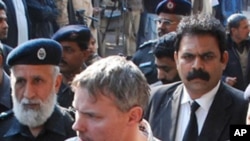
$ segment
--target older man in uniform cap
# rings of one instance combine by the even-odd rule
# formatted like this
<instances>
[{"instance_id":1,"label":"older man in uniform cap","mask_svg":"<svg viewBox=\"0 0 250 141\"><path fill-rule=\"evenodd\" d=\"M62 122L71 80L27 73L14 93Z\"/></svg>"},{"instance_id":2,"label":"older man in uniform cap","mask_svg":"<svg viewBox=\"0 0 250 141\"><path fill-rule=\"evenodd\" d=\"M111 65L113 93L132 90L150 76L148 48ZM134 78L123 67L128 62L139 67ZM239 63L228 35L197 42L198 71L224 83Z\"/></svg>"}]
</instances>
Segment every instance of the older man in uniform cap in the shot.
<instances>
[{"instance_id":1,"label":"older man in uniform cap","mask_svg":"<svg viewBox=\"0 0 250 141\"><path fill-rule=\"evenodd\" d=\"M59 43L50 39L34 39L21 44L10 53L7 58L7 63L11 68L11 80L12 96L14 116L12 116L0 124L0 128L6 132L2 135L0 135L0 141L24 141L31 140L54 141L62 141L69 137L75 136L75 132L71 128L73 123L73 119L67 111L56 104L56 94L58 91L61 83L62 77L59 71L58 65L61 59L62 53L62 49Z\"/></svg>"},{"instance_id":2,"label":"older man in uniform cap","mask_svg":"<svg viewBox=\"0 0 250 141\"><path fill-rule=\"evenodd\" d=\"M90 44L91 46L91 41L92 35L90 30L88 27L81 25L68 25L70 26L65 26L61 28L53 35L52 39L56 40L57 41L61 44L63 49L63 53L61 61L59 65L63 78L63 81L58 94L58 104L64 107L69 108L72 104L74 94L71 90L70 86L67 84L70 84L75 75L79 73L86 68L85 62L92 56L94 52L91 49Z\"/></svg>"},{"instance_id":3,"label":"older man in uniform cap","mask_svg":"<svg viewBox=\"0 0 250 141\"><path fill-rule=\"evenodd\" d=\"M164 0L157 5L156 12L158 16L157 20L156 18L158 35L160 37L172 31L176 30L178 24L182 18L182 16L189 15L190 15L191 11L191 3L187 1L183 0ZM133 62L139 67L146 77L149 84L150 84L154 83L158 81L157 76L157 71L154 62L153 49L157 41L158 40L151 40L147 42L146 42L140 46L138 51L135 54L132 59Z\"/></svg>"}]
</instances>

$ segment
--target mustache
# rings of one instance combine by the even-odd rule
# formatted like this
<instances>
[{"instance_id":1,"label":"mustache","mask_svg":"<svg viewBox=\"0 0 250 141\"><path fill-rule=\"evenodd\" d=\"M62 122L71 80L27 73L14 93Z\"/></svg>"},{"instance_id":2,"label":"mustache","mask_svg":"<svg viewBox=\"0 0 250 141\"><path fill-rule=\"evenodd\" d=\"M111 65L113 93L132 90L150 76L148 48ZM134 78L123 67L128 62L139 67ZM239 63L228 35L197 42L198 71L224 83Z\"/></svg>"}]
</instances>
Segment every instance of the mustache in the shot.
<instances>
[{"instance_id":1,"label":"mustache","mask_svg":"<svg viewBox=\"0 0 250 141\"><path fill-rule=\"evenodd\" d=\"M210 77L209 73L206 72L201 69L198 70L194 69L193 71L188 73L187 80L190 81L197 78L207 81L209 81Z\"/></svg>"},{"instance_id":2,"label":"mustache","mask_svg":"<svg viewBox=\"0 0 250 141\"><path fill-rule=\"evenodd\" d=\"M60 63L64 64L68 64L67 63L65 60L61 59Z\"/></svg>"},{"instance_id":3,"label":"mustache","mask_svg":"<svg viewBox=\"0 0 250 141\"><path fill-rule=\"evenodd\" d=\"M158 36L162 36L170 31L167 30L164 30L160 28L157 29L158 35Z\"/></svg>"},{"instance_id":4,"label":"mustache","mask_svg":"<svg viewBox=\"0 0 250 141\"><path fill-rule=\"evenodd\" d=\"M30 100L26 98L23 98L20 103L23 104L41 104L42 103L41 100L37 99Z\"/></svg>"}]
</instances>

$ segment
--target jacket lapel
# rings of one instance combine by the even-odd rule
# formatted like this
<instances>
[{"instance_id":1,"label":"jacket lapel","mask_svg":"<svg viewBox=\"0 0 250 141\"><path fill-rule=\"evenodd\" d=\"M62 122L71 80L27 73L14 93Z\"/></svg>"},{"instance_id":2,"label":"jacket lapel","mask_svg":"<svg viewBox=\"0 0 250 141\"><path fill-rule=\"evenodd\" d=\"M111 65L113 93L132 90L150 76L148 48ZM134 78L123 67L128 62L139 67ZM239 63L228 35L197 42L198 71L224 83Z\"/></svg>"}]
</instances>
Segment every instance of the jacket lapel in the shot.
<instances>
[{"instance_id":1,"label":"jacket lapel","mask_svg":"<svg viewBox=\"0 0 250 141\"><path fill-rule=\"evenodd\" d=\"M173 110L170 111L171 118L170 116L171 120L170 118L171 121L169 125L171 126L170 129L170 141L174 141L175 139L177 126L178 120L179 111L180 107L181 95L182 97L183 84L182 84L180 85L179 85L173 94L172 99L170 102L169 107L169 108Z\"/></svg>"},{"instance_id":2,"label":"jacket lapel","mask_svg":"<svg viewBox=\"0 0 250 141\"><path fill-rule=\"evenodd\" d=\"M203 141L217 141L222 133L223 131L223 127L224 129L227 124L227 123L231 116L230 110L229 106L232 104L232 100L230 96L224 92L224 88L225 88L224 84L222 83L218 91L215 96L214 100L211 106L206 119L203 126L199 139Z\"/></svg>"}]
</instances>

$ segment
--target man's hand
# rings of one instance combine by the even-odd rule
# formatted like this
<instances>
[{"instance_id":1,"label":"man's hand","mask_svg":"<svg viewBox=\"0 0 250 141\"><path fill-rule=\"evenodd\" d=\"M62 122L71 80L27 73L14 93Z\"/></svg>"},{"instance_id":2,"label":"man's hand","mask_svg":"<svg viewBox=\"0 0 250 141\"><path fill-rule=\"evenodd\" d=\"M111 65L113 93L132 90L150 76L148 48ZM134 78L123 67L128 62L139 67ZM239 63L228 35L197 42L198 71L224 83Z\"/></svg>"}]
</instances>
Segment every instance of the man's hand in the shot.
<instances>
[{"instance_id":1,"label":"man's hand","mask_svg":"<svg viewBox=\"0 0 250 141\"><path fill-rule=\"evenodd\" d=\"M237 81L237 78L235 77L226 77L225 82L231 86L234 86Z\"/></svg>"}]
</instances>

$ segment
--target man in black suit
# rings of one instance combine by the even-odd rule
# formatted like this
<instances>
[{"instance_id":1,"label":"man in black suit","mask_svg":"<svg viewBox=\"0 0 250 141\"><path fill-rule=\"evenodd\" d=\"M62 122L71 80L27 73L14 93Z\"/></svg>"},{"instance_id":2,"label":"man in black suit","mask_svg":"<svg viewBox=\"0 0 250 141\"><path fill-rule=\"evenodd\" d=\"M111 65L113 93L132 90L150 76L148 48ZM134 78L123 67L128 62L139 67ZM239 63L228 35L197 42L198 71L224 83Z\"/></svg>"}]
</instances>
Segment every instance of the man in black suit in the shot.
<instances>
[{"instance_id":1,"label":"man in black suit","mask_svg":"<svg viewBox=\"0 0 250 141\"><path fill-rule=\"evenodd\" d=\"M9 27L7 23L7 8L4 2L2 1L0 1L0 47L2 51L1 52L3 59L2 61L3 67L6 73L9 74L9 68L6 64L5 61L8 54L12 49L11 47L5 44L2 44L2 40L6 39L8 34L7 35Z\"/></svg>"},{"instance_id":2,"label":"man in black suit","mask_svg":"<svg viewBox=\"0 0 250 141\"><path fill-rule=\"evenodd\" d=\"M8 37L2 42L14 48L15 47L20 44L30 39L30 30L29 28L31 24L29 18L27 8L26 0L4 0L2 1L6 4L7 10L7 16L9 28L8 33Z\"/></svg>"},{"instance_id":3,"label":"man in black suit","mask_svg":"<svg viewBox=\"0 0 250 141\"><path fill-rule=\"evenodd\" d=\"M161 140L166 141L178 141L183 140L186 136L186 130L189 125L189 116L191 112L191 103L198 103L198 109L192 114L196 119L193 125L196 123L196 139L191 141L199 140L202 141L220 141L229 140L229 127L233 124L245 124L246 115L247 113L248 103L243 96L243 92L223 83L220 79L228 61L228 54L226 50L225 31L223 27L219 21L210 15L194 15L183 19L182 19L177 28L176 50L174 56L176 63L178 72L182 82L178 82L168 85L163 85L152 90L152 97L146 114L146 118L149 122L151 124L154 135ZM195 129L193 128L193 134Z\"/></svg>"}]
</instances>

